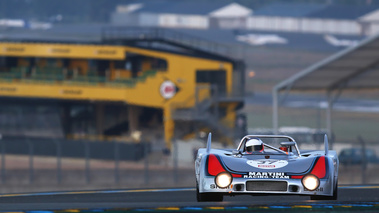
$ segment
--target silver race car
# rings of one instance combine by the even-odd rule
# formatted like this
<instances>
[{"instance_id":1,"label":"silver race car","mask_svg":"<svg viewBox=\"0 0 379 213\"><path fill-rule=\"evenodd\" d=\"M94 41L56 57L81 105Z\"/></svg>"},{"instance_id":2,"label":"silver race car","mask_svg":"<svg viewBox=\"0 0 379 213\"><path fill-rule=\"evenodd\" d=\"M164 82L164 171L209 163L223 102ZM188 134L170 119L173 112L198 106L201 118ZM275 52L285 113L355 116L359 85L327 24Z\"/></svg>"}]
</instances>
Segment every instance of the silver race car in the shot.
<instances>
[{"instance_id":1,"label":"silver race car","mask_svg":"<svg viewBox=\"0 0 379 213\"><path fill-rule=\"evenodd\" d=\"M292 137L281 135L248 135L242 138L236 150L218 149L211 149L211 133L209 133L207 147L199 149L197 155L195 163L197 195L197 201L222 201L224 195L250 194L253 195L306 195L315 200L322 199L336 200L338 189L338 169L339 163L336 151L328 150L328 140L326 134L324 141L325 150L321 151L300 151L296 142Z\"/></svg>"}]
</instances>

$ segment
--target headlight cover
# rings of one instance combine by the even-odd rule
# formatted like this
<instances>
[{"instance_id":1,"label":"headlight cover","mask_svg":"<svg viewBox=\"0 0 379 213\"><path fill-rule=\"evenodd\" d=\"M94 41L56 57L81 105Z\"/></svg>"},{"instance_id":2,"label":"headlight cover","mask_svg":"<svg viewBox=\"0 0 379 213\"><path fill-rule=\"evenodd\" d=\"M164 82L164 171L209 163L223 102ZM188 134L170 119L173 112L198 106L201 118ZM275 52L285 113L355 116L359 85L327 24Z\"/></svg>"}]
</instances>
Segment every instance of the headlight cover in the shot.
<instances>
[{"instance_id":1,"label":"headlight cover","mask_svg":"<svg viewBox=\"0 0 379 213\"><path fill-rule=\"evenodd\" d=\"M222 172L220 173L215 177L215 181L216 185L220 188L225 188L229 187L232 182L233 177L232 176L230 173L226 172Z\"/></svg>"},{"instance_id":2,"label":"headlight cover","mask_svg":"<svg viewBox=\"0 0 379 213\"><path fill-rule=\"evenodd\" d=\"M303 177L302 182L303 185L307 190L312 191L316 190L319 186L320 185L320 181L318 177L312 174L308 174Z\"/></svg>"}]
</instances>

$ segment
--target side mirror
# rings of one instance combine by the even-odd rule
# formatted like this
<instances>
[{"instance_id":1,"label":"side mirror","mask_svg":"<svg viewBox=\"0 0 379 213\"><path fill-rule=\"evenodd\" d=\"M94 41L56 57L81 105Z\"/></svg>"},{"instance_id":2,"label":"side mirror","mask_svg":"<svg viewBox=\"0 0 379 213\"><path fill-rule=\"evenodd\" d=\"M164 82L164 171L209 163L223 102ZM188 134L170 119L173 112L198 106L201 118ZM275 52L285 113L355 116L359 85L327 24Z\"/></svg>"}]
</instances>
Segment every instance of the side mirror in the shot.
<instances>
[{"instance_id":1,"label":"side mirror","mask_svg":"<svg viewBox=\"0 0 379 213\"><path fill-rule=\"evenodd\" d=\"M292 141L290 142L283 142L279 143L282 145L280 146L286 147L295 146L296 143Z\"/></svg>"},{"instance_id":2,"label":"side mirror","mask_svg":"<svg viewBox=\"0 0 379 213\"><path fill-rule=\"evenodd\" d=\"M233 150L232 153L234 155L240 155L241 153L241 151L239 150Z\"/></svg>"}]
</instances>

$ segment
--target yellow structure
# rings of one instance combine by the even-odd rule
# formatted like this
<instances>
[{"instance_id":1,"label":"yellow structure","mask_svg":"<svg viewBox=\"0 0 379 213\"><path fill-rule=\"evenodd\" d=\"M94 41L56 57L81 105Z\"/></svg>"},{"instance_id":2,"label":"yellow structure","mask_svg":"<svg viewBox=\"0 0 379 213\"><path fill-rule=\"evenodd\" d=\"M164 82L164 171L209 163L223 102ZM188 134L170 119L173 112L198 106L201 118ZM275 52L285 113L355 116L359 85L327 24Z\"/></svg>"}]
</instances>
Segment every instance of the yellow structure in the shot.
<instances>
[{"instance_id":1,"label":"yellow structure","mask_svg":"<svg viewBox=\"0 0 379 213\"><path fill-rule=\"evenodd\" d=\"M242 95L242 83L241 73L236 75L236 65L234 61L219 57L204 57L196 55L178 53L150 48L135 47L126 45L95 44L73 44L13 42L0 42L0 98L37 98L41 100L59 100L65 102L62 119L64 124L64 132L67 137L91 137L95 135L102 138L138 135L148 136L160 133L169 147L172 138L188 136L201 128L206 128L225 133L226 131L233 132L235 126L236 112L243 104L243 99L236 95L236 86L240 86L238 95ZM92 104L95 112L95 134L79 134L75 125L72 108L75 104L83 102ZM105 109L109 104L118 106L119 110L115 120L109 117ZM118 131L107 131L117 126Z\"/></svg>"}]
</instances>

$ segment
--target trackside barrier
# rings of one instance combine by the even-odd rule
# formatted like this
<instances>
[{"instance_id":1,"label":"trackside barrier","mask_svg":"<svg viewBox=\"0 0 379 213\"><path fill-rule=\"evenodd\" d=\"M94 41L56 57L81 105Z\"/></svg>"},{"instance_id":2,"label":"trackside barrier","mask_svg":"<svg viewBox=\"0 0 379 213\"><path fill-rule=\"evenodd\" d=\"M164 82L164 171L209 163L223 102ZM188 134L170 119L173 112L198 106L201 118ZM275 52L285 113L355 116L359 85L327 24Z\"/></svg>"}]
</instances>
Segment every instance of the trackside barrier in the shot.
<instances>
[{"instance_id":1,"label":"trackside barrier","mask_svg":"<svg viewBox=\"0 0 379 213\"><path fill-rule=\"evenodd\" d=\"M6 147L5 143L1 140L1 136L0 134L1 148L1 180L3 184L6 182L6 176L5 159L5 152Z\"/></svg>"},{"instance_id":2,"label":"trackside barrier","mask_svg":"<svg viewBox=\"0 0 379 213\"><path fill-rule=\"evenodd\" d=\"M4 137L0 142L1 166L0 171L1 185L2 190L18 181L25 186L32 186L40 184L50 184L63 187L62 190L69 190L64 187L68 184L75 184L86 183L80 187L85 187L96 186L99 182L99 176L104 177L101 181L105 181L107 185L112 185L121 186L127 183L129 187L137 187L137 185L133 185L134 181L139 183L140 188L144 186L148 187L154 186L161 187L165 184L187 184L182 186L192 186L191 181L193 181L193 168L188 168L184 174L182 169L178 167L178 158L177 143L175 140L173 150L161 149L156 147L153 151L151 143L143 142L133 152L139 152L143 158L138 158L141 160L126 160L122 142L102 142L112 149L107 148L99 149L99 145L95 143L86 141L77 144L76 149L76 153L82 153L81 157L73 158L68 154L66 145L67 141L59 139L50 139L49 143L43 142L29 138L10 138ZM98 152L107 152L105 161L98 161L100 156ZM80 163L71 168L73 160ZM106 164L105 168L99 166L99 164ZM42 158L40 157L51 156L48 158ZM132 167L126 167L129 163ZM108 158L112 155L112 159Z\"/></svg>"}]
</instances>

